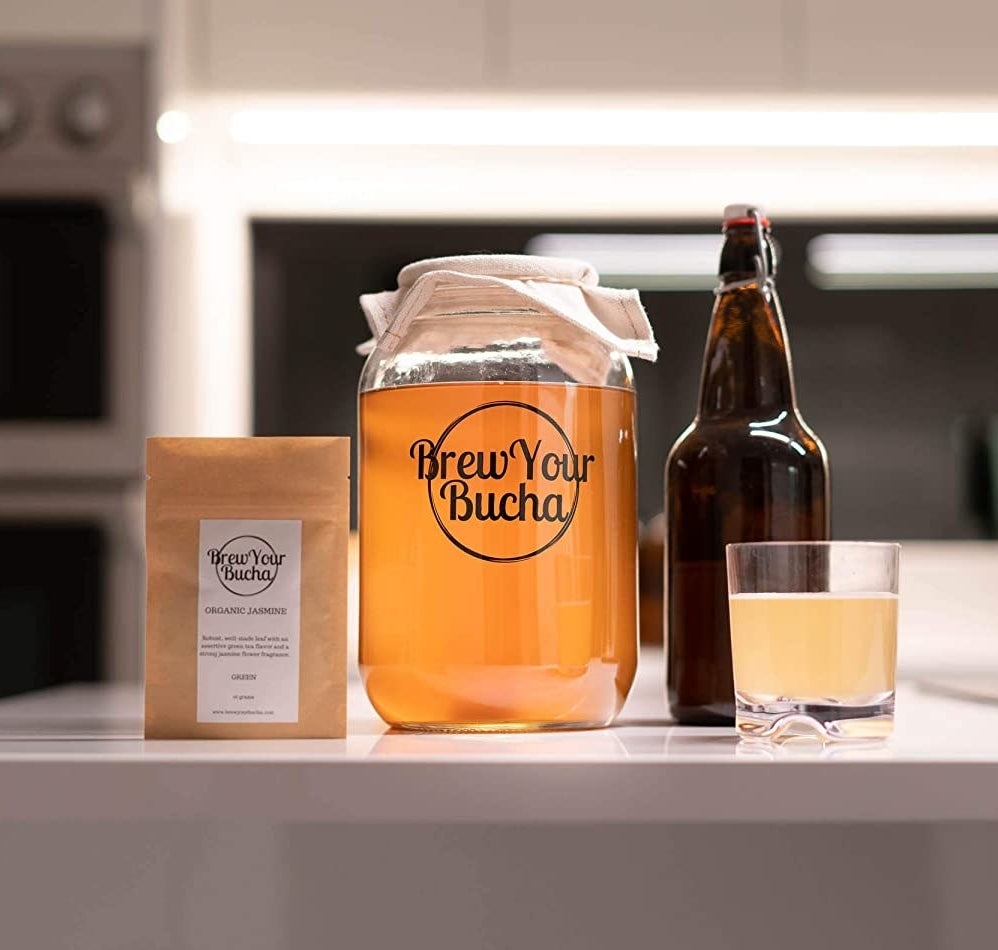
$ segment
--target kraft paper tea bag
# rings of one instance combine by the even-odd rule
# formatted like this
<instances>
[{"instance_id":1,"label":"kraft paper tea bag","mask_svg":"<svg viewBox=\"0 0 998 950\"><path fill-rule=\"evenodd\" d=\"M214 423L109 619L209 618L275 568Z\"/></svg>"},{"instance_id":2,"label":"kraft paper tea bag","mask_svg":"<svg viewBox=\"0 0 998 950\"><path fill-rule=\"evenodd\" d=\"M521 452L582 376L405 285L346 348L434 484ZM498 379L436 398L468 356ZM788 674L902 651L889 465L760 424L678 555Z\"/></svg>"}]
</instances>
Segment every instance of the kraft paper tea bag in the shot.
<instances>
[{"instance_id":1,"label":"kraft paper tea bag","mask_svg":"<svg viewBox=\"0 0 998 950\"><path fill-rule=\"evenodd\" d=\"M145 735L149 738L294 738L341 737L345 734L347 542L349 522L349 440L345 438L152 438L147 445L146 537L148 586L147 593Z\"/></svg>"}]
</instances>

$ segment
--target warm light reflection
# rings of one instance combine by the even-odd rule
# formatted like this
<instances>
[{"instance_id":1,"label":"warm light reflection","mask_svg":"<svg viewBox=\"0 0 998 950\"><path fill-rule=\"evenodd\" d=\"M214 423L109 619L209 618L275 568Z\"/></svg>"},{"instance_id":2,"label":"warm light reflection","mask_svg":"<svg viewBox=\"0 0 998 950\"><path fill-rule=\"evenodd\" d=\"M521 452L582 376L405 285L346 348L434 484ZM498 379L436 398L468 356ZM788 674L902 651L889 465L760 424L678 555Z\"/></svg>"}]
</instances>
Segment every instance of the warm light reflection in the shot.
<instances>
[{"instance_id":1,"label":"warm light reflection","mask_svg":"<svg viewBox=\"0 0 998 950\"><path fill-rule=\"evenodd\" d=\"M786 418L788 414L787 410L783 410L777 416L772 419L754 422L749 422L749 427L754 429L759 428L764 428L776 425L783 421Z\"/></svg>"},{"instance_id":2,"label":"warm light reflection","mask_svg":"<svg viewBox=\"0 0 998 950\"><path fill-rule=\"evenodd\" d=\"M806 456L806 450L797 442L785 434L759 429L754 429L748 435L768 438L776 440L787 445L802 456Z\"/></svg>"},{"instance_id":3,"label":"warm light reflection","mask_svg":"<svg viewBox=\"0 0 998 950\"><path fill-rule=\"evenodd\" d=\"M160 115L156 123L156 132L159 139L166 144L178 144L186 140L190 133L192 124L189 116L186 112L175 110L167 110Z\"/></svg>"}]
</instances>

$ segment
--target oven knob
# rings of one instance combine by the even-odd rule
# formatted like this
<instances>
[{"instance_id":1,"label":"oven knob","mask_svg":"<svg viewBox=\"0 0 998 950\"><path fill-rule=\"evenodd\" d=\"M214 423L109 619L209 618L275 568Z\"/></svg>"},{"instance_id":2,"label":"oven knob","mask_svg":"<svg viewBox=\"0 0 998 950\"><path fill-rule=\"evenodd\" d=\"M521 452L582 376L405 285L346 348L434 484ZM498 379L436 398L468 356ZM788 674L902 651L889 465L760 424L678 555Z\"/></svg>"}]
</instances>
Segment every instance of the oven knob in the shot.
<instances>
[{"instance_id":1,"label":"oven knob","mask_svg":"<svg viewBox=\"0 0 998 950\"><path fill-rule=\"evenodd\" d=\"M15 142L23 130L27 122L28 116L27 106L19 92L8 82L0 80L0 148L6 147Z\"/></svg>"},{"instance_id":2,"label":"oven knob","mask_svg":"<svg viewBox=\"0 0 998 950\"><path fill-rule=\"evenodd\" d=\"M72 144L82 147L91 147L101 144L111 132L114 121L113 104L110 93L104 84L95 80L87 80L74 87L66 96L63 101L60 114L60 125L62 133Z\"/></svg>"}]
</instances>

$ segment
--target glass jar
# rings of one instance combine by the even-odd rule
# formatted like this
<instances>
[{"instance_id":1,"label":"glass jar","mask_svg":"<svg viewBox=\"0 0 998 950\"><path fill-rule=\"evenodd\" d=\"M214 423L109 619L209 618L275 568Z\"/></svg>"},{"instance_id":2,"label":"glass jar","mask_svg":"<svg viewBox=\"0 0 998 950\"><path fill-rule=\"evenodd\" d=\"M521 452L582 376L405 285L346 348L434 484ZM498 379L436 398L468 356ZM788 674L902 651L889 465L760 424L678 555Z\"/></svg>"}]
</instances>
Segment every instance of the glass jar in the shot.
<instances>
[{"instance_id":1,"label":"glass jar","mask_svg":"<svg viewBox=\"0 0 998 950\"><path fill-rule=\"evenodd\" d=\"M467 284L455 273L438 280L401 326L391 321L369 356L360 382L360 666L370 700L388 724L409 730L518 731L606 726L618 715L636 670L636 593L635 399L629 357L609 341L564 318L563 287L541 287L557 299L552 308L503 284ZM487 259L510 282L530 258Z\"/></svg>"}]
</instances>

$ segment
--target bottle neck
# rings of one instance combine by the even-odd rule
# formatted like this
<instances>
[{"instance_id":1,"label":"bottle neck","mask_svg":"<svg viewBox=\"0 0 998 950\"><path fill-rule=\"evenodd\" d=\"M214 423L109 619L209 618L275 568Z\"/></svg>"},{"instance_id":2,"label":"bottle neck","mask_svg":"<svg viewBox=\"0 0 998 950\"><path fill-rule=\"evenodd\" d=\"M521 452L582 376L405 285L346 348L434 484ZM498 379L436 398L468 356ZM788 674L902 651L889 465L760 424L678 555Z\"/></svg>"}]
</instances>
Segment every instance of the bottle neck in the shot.
<instances>
[{"instance_id":1,"label":"bottle neck","mask_svg":"<svg viewBox=\"0 0 998 950\"><path fill-rule=\"evenodd\" d=\"M719 263L719 278L723 284L753 278L757 275L757 259L760 254L758 233L754 225L738 225L726 230ZM777 268L776 254L769 229L763 229L763 241L765 249L765 266L770 277L775 277Z\"/></svg>"},{"instance_id":2,"label":"bottle neck","mask_svg":"<svg viewBox=\"0 0 998 950\"><path fill-rule=\"evenodd\" d=\"M759 254L758 239L754 229L738 227L730 230L726 236L719 267L721 284L715 304L704 359L698 413L700 419L747 416L771 419L781 412L795 410L796 406L791 359L786 329L775 287L771 282L760 287L756 265ZM765 243L768 273L775 274L775 251L767 233Z\"/></svg>"}]
</instances>

